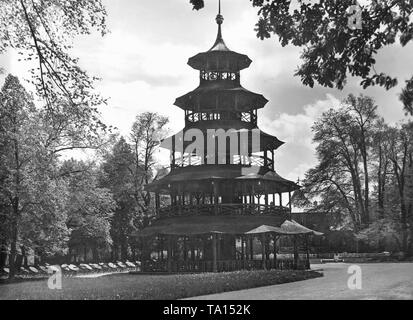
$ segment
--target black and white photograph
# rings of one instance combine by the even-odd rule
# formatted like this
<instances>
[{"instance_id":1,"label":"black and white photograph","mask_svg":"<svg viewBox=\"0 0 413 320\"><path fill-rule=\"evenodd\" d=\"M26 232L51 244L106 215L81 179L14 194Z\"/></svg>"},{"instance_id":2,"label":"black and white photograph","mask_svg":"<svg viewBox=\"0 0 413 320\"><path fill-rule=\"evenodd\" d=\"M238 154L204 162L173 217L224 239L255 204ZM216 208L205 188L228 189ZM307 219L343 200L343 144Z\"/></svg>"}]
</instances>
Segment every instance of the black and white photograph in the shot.
<instances>
[{"instance_id":1,"label":"black and white photograph","mask_svg":"<svg viewBox=\"0 0 413 320\"><path fill-rule=\"evenodd\" d=\"M213 319L217 317L261 319L264 311L253 303L271 301L271 308L289 300L413 300L413 0L0 0L0 300L112 300L133 301L132 307L152 301L159 303L147 312L155 319Z\"/></svg>"}]
</instances>

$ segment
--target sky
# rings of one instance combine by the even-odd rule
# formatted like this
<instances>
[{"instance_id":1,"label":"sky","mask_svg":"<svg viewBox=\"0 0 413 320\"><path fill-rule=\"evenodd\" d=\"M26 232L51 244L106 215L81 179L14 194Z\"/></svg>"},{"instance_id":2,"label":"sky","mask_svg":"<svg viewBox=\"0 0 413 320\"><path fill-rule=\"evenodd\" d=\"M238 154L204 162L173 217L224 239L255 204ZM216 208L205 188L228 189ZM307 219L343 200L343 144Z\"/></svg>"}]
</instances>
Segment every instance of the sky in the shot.
<instances>
[{"instance_id":1,"label":"sky","mask_svg":"<svg viewBox=\"0 0 413 320\"><path fill-rule=\"evenodd\" d=\"M141 112L154 111L169 117L171 134L180 131L184 126L184 112L173 104L176 98L196 88L199 83L199 73L187 65L188 58L209 49L215 41L217 28L215 21L217 10L217 0L206 0L206 7L199 11L194 11L188 0L164 0L160 1L146 0L104 0L108 13L108 26L110 33L103 38L97 33L75 39L73 55L79 57L79 64L92 75L102 78L95 87L108 99L108 105L101 108L103 119L107 124L117 127L120 133L127 136L136 115ZM241 83L247 89L264 95L269 101L265 108L259 111L259 127L264 131L276 136L286 143L276 151L276 170L281 176L295 181L302 178L307 170L316 164L315 147L312 143L311 126L322 113L332 107L336 108L349 93L370 95L376 100L379 114L388 122L395 124L406 118L398 97L405 80L411 78L413 49L412 43L404 48L397 45L386 48L377 55L376 72L388 72L399 79L399 86L388 91L382 88L370 88L364 91L359 85L360 79L350 79L344 91L316 86L312 89L301 84L300 79L293 76L300 63L300 49L290 46L283 48L275 37L262 41L256 37L254 29L257 18L257 9L252 7L250 0L223 0L222 11L224 16L223 35L228 48L247 55L254 61L249 68L241 72ZM0 64L7 72L28 80L28 71L18 60L18 56L10 52L0 57ZM167 153L159 150L158 157L166 166L168 161Z\"/></svg>"}]
</instances>

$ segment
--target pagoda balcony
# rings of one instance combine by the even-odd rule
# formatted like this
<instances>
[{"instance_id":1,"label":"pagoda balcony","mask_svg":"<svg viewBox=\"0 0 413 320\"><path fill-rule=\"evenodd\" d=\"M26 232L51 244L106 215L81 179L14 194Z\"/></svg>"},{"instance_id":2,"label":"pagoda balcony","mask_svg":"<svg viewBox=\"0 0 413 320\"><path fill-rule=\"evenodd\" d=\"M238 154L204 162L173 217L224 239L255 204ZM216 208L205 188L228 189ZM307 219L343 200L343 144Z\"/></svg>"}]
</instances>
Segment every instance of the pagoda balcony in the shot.
<instances>
[{"instance_id":1,"label":"pagoda balcony","mask_svg":"<svg viewBox=\"0 0 413 320\"><path fill-rule=\"evenodd\" d=\"M194 123L210 121L238 121L246 123L253 126L253 127L257 126L257 110L253 110L248 112L224 111L220 112L200 112L189 110L185 110L185 116L186 126Z\"/></svg>"},{"instance_id":2,"label":"pagoda balcony","mask_svg":"<svg viewBox=\"0 0 413 320\"><path fill-rule=\"evenodd\" d=\"M230 163L228 164L240 165L248 167L265 167L271 170L274 170L274 166L273 159L269 157L267 157L260 155L243 156L237 155L232 156L232 161L229 159L225 159L225 164ZM204 165L204 161L202 161L202 157L195 155L186 155L175 159L175 163L171 165L172 169L191 166L199 166Z\"/></svg>"},{"instance_id":3,"label":"pagoda balcony","mask_svg":"<svg viewBox=\"0 0 413 320\"><path fill-rule=\"evenodd\" d=\"M281 206L260 204L191 204L186 205L172 205L160 208L157 215L161 218L198 215L200 216L204 215L208 216L215 215L219 216L232 215L285 215L287 216L291 214L290 208Z\"/></svg>"}]
</instances>

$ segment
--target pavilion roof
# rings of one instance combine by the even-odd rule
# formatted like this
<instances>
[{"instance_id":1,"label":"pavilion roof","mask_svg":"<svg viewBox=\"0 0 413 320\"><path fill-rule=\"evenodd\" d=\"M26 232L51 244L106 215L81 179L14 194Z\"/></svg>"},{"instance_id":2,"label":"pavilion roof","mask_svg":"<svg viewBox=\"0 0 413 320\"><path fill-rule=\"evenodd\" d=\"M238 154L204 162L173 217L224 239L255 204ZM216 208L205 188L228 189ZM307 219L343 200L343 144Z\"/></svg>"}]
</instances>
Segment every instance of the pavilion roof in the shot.
<instances>
[{"instance_id":1,"label":"pavilion roof","mask_svg":"<svg viewBox=\"0 0 413 320\"><path fill-rule=\"evenodd\" d=\"M286 218L286 216L281 215L277 216L195 216L168 218L156 220L152 225L136 233L137 236L171 235L198 235L215 233L236 234L243 234L252 229L258 227L263 224L281 225Z\"/></svg>"},{"instance_id":2,"label":"pavilion roof","mask_svg":"<svg viewBox=\"0 0 413 320\"><path fill-rule=\"evenodd\" d=\"M240 193L243 189L242 185L244 181L255 186L256 191L264 188L269 192L277 193L297 190L301 187L292 181L283 178L275 172L263 167L245 167L237 165L203 165L201 166L191 166L176 169L163 178L145 186L145 190L169 193L168 184L180 183L183 189L187 190L187 192L194 191L198 189L212 189L210 183L204 183L216 180L226 180L238 186Z\"/></svg>"},{"instance_id":3,"label":"pavilion roof","mask_svg":"<svg viewBox=\"0 0 413 320\"><path fill-rule=\"evenodd\" d=\"M249 147L253 153L262 151L268 148L269 149L275 150L286 143L276 138L278 137L265 133L264 131L257 129L253 129L260 134L260 142L259 147L255 146L252 138L251 133L248 140ZM193 141L183 141L185 131L181 130L180 132L172 136L166 138L162 141L160 146L165 149L172 150L173 142L173 138L175 141L175 148L176 152L183 152L187 147L193 143ZM194 126L185 130L194 129L200 129L207 137L207 130L213 129L218 130L218 129L231 130L231 133L235 133L239 134L246 131L252 132L252 130L243 128L237 129L232 126L229 126L228 129L218 121L210 121L209 125L201 126Z\"/></svg>"},{"instance_id":4,"label":"pavilion roof","mask_svg":"<svg viewBox=\"0 0 413 320\"><path fill-rule=\"evenodd\" d=\"M289 221L290 220L286 220L281 226L281 229L287 234L308 234L319 235L323 235L323 233L315 231L304 226L300 224L293 220Z\"/></svg>"},{"instance_id":5,"label":"pavilion roof","mask_svg":"<svg viewBox=\"0 0 413 320\"><path fill-rule=\"evenodd\" d=\"M304 234L311 235L324 235L322 233L309 229L292 220L292 221L287 220L287 216L282 214L274 216L196 216L180 217L161 219L156 220L152 225L135 233L135 235L143 237L159 235L172 235L176 236L205 235L215 233L240 235L245 234L256 234L275 233L281 235L300 235Z\"/></svg>"},{"instance_id":6,"label":"pavilion roof","mask_svg":"<svg viewBox=\"0 0 413 320\"><path fill-rule=\"evenodd\" d=\"M235 86L224 86L222 81L211 81L210 83L202 84L194 90L182 96L177 98L174 104L179 107L185 110L192 110L200 112L207 111L228 111L235 110L239 112L249 111L262 108L269 102L263 95L252 92L244 88L240 85Z\"/></svg>"}]
</instances>

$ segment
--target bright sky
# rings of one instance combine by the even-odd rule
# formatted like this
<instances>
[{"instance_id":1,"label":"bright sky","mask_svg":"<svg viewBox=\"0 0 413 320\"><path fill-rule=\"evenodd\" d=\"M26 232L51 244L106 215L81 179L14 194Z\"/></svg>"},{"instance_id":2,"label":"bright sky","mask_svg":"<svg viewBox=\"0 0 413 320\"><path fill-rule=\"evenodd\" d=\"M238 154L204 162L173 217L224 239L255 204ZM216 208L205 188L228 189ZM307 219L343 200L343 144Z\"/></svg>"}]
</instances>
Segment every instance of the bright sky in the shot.
<instances>
[{"instance_id":1,"label":"bright sky","mask_svg":"<svg viewBox=\"0 0 413 320\"><path fill-rule=\"evenodd\" d=\"M108 11L108 27L111 33L102 38L98 34L76 39L74 54L79 57L81 66L91 74L102 78L96 87L109 101L108 106L101 108L105 122L117 127L122 134L127 135L136 114L147 111L155 111L169 117L171 132L179 132L184 125L184 111L172 105L176 98L196 88L199 80L198 72L187 65L188 58L211 47L216 37L217 0L206 0L206 7L199 11L193 11L188 0L155 1L151 0L105 0ZM257 39L253 28L257 20L256 11L249 0L223 0L223 13L225 20L223 27L223 35L226 43L230 49L248 55L253 61L251 67L241 73L241 82L245 88L264 95L270 101L264 109L259 112L259 127L287 143L277 151L276 168L279 174L295 181L316 163L312 141L311 125L321 113L334 106L350 92L357 94L362 93L374 97L379 107L379 113L389 122L395 123L406 118L397 97L401 89L401 85L389 91L379 88L362 89L358 86L359 80L350 80L344 91L319 87L311 89L302 85L299 78L292 76L300 62L300 49L289 47L282 48L275 37L264 41ZM376 72L388 72L398 77L400 85L412 75L411 60L413 48L411 44L404 48L396 46L383 50L377 58ZM27 79L29 75L25 69L17 60L17 56L11 53L0 57L0 64L8 72ZM163 162L167 163L166 158L162 156Z\"/></svg>"}]
</instances>

